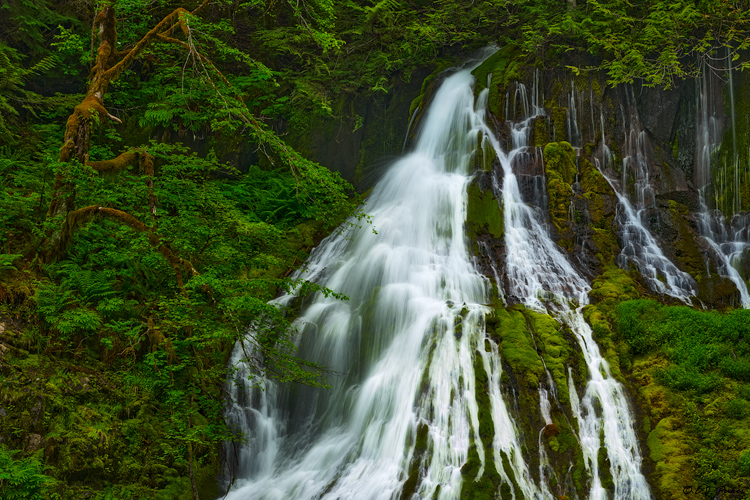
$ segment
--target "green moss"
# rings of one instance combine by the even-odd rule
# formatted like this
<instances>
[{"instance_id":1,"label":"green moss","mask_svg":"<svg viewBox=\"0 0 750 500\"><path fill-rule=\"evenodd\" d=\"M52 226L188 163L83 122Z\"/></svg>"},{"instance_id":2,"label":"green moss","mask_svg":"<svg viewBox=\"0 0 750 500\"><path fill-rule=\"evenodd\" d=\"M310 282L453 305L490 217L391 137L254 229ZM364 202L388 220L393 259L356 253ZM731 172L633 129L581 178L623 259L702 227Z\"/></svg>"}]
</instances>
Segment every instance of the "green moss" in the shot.
<instances>
[{"instance_id":1,"label":"green moss","mask_svg":"<svg viewBox=\"0 0 750 500\"><path fill-rule=\"evenodd\" d=\"M476 96L487 87L487 76L492 73L492 80L490 86L488 98L488 110L501 121L505 121L505 94L510 81L521 79L521 62L518 58L522 54L515 45L506 45L486 60L472 72L476 78L475 92Z\"/></svg>"},{"instance_id":2,"label":"green moss","mask_svg":"<svg viewBox=\"0 0 750 500\"><path fill-rule=\"evenodd\" d=\"M556 228L561 237L560 245L570 250L574 240L569 219L570 206L573 195L573 191L571 185L575 180L577 172L575 151L569 143L565 142L547 143L544 149L545 169L550 219Z\"/></svg>"},{"instance_id":3,"label":"green moss","mask_svg":"<svg viewBox=\"0 0 750 500\"><path fill-rule=\"evenodd\" d=\"M569 185L574 182L577 171L575 160L576 156L575 151L571 145L566 142L558 141L546 145L544 149L545 166L545 170L547 177L557 178Z\"/></svg>"},{"instance_id":4,"label":"green moss","mask_svg":"<svg viewBox=\"0 0 750 500\"><path fill-rule=\"evenodd\" d=\"M614 195L610 185L596 167L586 158L582 158L579 160L580 176L580 184L584 193L595 193L603 195Z\"/></svg>"},{"instance_id":5,"label":"green moss","mask_svg":"<svg viewBox=\"0 0 750 500\"><path fill-rule=\"evenodd\" d=\"M474 247L475 253L478 253L477 240L477 236L483 232L488 232L493 237L498 239L503 237L504 231L504 221L502 211L498 203L491 190L482 191L477 184L470 184L468 188L467 215L466 227L468 240Z\"/></svg>"},{"instance_id":6,"label":"green moss","mask_svg":"<svg viewBox=\"0 0 750 500\"><path fill-rule=\"evenodd\" d=\"M637 298L641 296L636 288L636 284L629 274L618 268L611 268L593 280L589 297L591 304L584 308L583 312L585 318L592 328L593 335L600 347L602 353L609 363L612 375L622 382L627 383L621 371L621 365L630 366L629 350L625 344L617 345L611 328L614 320L617 306L620 302Z\"/></svg>"},{"instance_id":7,"label":"green moss","mask_svg":"<svg viewBox=\"0 0 750 500\"><path fill-rule=\"evenodd\" d=\"M660 420L654 430L649 433L647 441L651 459L656 463L655 475L660 489L666 498L671 499L683 498L683 486L692 484L691 475L693 448L689 445L690 440L688 435L680 428L679 422L674 416Z\"/></svg>"},{"instance_id":8,"label":"green moss","mask_svg":"<svg viewBox=\"0 0 750 500\"><path fill-rule=\"evenodd\" d=\"M604 302L602 303L610 311L621 301L639 298L640 294L636 287L636 283L626 271L618 268L611 268L595 279L592 283L592 288L589 293L589 297L592 303Z\"/></svg>"},{"instance_id":9,"label":"green moss","mask_svg":"<svg viewBox=\"0 0 750 500\"><path fill-rule=\"evenodd\" d=\"M482 132L477 132L477 145L470 167L474 171L479 170L487 172L491 171L492 163L496 157L496 152L489 142L484 140L484 136Z\"/></svg>"},{"instance_id":10,"label":"green moss","mask_svg":"<svg viewBox=\"0 0 750 500\"><path fill-rule=\"evenodd\" d=\"M531 310L524 310L524 315L533 331L545 363L558 389L558 396L561 403L566 405L569 401L569 393L567 379L567 368L571 354L567 342L562 333L560 324L549 315L541 314Z\"/></svg>"},{"instance_id":11,"label":"green moss","mask_svg":"<svg viewBox=\"0 0 750 500\"><path fill-rule=\"evenodd\" d=\"M538 116L533 120L532 125L531 144L536 147L544 147L549 141L549 132L547 124L547 116Z\"/></svg>"},{"instance_id":12,"label":"green moss","mask_svg":"<svg viewBox=\"0 0 750 500\"><path fill-rule=\"evenodd\" d=\"M567 140L567 108L564 108L556 106L552 106L551 109L553 129L552 135L554 140L558 142L565 141Z\"/></svg>"},{"instance_id":13,"label":"green moss","mask_svg":"<svg viewBox=\"0 0 750 500\"><path fill-rule=\"evenodd\" d=\"M534 390L538 388L540 378L544 372L543 366L538 354L534 348L533 342L528 329L526 319L522 311L501 309L496 309L497 325L494 332L499 341L501 354L511 367L516 375L525 381L528 388Z\"/></svg>"}]
</instances>

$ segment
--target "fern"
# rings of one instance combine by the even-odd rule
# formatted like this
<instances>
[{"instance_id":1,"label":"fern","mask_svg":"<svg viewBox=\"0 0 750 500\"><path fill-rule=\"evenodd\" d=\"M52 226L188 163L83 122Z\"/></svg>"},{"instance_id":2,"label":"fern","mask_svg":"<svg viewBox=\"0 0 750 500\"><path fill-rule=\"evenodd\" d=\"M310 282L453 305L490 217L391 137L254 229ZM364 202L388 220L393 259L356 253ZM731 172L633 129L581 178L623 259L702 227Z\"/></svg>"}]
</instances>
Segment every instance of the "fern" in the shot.
<instances>
[{"instance_id":1,"label":"fern","mask_svg":"<svg viewBox=\"0 0 750 500\"><path fill-rule=\"evenodd\" d=\"M5 444L0 444L0 496L5 500L41 500L48 498L46 494L56 482L53 478L45 475L43 466L36 457L21 459L16 458L18 451L8 449Z\"/></svg>"},{"instance_id":2,"label":"fern","mask_svg":"<svg viewBox=\"0 0 750 500\"><path fill-rule=\"evenodd\" d=\"M367 12L366 23L371 26L377 21L381 20L385 20L389 17L401 7L398 0L379 0L371 7L366 7L365 10Z\"/></svg>"}]
</instances>

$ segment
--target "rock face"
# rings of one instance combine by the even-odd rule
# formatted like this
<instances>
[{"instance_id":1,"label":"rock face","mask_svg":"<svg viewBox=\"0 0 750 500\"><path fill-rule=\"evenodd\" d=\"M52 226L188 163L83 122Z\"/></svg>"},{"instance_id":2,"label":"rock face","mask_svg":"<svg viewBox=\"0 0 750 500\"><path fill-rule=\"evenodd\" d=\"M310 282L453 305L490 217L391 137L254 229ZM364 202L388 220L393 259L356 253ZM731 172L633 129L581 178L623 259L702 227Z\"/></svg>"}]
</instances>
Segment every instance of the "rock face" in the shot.
<instances>
[{"instance_id":1,"label":"rock face","mask_svg":"<svg viewBox=\"0 0 750 500\"><path fill-rule=\"evenodd\" d=\"M477 95L488 87L488 122L506 152L515 147L513 123L532 116L528 147L513 157L512 166L524 202L544 213L550 235L566 253L569 261L593 286L584 315L613 374L628 390L639 422L638 437L644 460L642 467L656 498L676 498L663 464L672 460L687 471L686 454L666 456L651 446L664 432L665 422L683 417L654 410L654 397L637 392L654 378L639 369L615 332L616 309L623 300L651 297L670 304L686 303L700 309L725 309L741 306L741 285L750 278L750 251L742 242L748 240L743 185L743 177L733 186L719 152L735 146L726 142L732 121L723 104L721 82L714 77L681 82L669 90L633 86L607 87L604 75L592 73L577 77L562 69L539 70L518 61L513 51L502 49L475 70ZM488 332L495 332L503 361L502 391L517 404L514 415L529 451L545 443L549 464L539 468L561 495L585 495L587 482L567 388L570 382L581 395L589 375L570 328L500 296L487 320ZM469 187L466 230L478 270L495 283L505 283L506 250L503 223L503 204L498 198L503 176L498 159L477 161L477 172ZM656 251L654 277L633 255L639 245ZM734 263L741 281L728 277L726 256L720 254L731 243L740 249ZM603 486L613 494L612 478L607 476L609 458L604 450L598 457ZM734 195L739 214L728 220L708 208L720 208ZM545 421L540 420L542 387L550 393L557 388ZM670 276L678 276L687 294L683 296L670 292ZM527 453L532 472L541 460L532 453ZM716 169L724 168L723 184L717 181ZM713 131L706 133L709 120Z\"/></svg>"},{"instance_id":2,"label":"rock face","mask_svg":"<svg viewBox=\"0 0 750 500\"><path fill-rule=\"evenodd\" d=\"M513 166L525 202L547 210L551 233L559 245L570 253L572 263L591 278L616 265L624 244L622 206L617 194L629 200L640 221L668 260L695 282L694 291L706 307L724 307L739 304L740 297L732 281L721 276L723 263L708 246L701 231L698 213L704 209L698 189L705 184L706 167L698 161L699 150L700 113L710 114L716 137L722 137L729 121L721 104L721 88L716 80L703 89L701 82L686 80L667 90L636 86L607 87L604 74L590 73L584 76L574 76L564 69L539 70L519 63L512 52L501 50L476 69L477 92L483 89L490 74L488 104L491 121L505 147L512 146L510 122L534 115L529 151L515 156ZM636 275L644 287L660 292ZM707 97L701 108L698 92ZM711 205L716 201L705 199L703 203Z\"/></svg>"}]
</instances>

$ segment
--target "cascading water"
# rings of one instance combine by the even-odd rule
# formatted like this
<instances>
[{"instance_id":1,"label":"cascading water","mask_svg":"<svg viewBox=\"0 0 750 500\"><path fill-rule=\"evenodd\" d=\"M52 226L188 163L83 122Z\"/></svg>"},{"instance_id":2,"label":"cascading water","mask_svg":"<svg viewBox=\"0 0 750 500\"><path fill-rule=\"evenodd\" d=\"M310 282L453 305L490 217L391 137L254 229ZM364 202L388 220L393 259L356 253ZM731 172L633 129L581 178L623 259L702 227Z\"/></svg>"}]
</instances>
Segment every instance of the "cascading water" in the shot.
<instances>
[{"instance_id":1,"label":"cascading water","mask_svg":"<svg viewBox=\"0 0 750 500\"><path fill-rule=\"evenodd\" d=\"M239 377L234 388L248 395L232 404L226 415L251 441L237 451L236 481L227 499L377 499L410 498L412 491L420 498L457 499L462 486L461 467L467 462L472 441L482 465L477 475L482 476L487 459L479 431L479 409L475 392L476 369L484 370L488 383L491 417L495 431L492 445L495 463L508 463L497 471L504 482L526 499L552 499L552 495L533 481L524 461L515 424L500 393L501 366L497 344L485 334L484 318L489 300L489 282L475 271L462 232L466 214L466 190L478 131L487 129L483 122L486 89L474 110L473 77L467 68L445 79L429 108L414 151L395 163L369 196L368 209L379 234L364 228L329 237L313 254L310 265L316 282L349 296L346 302L316 295L304 309L297 323L303 334L299 354L340 374L332 380L333 389L289 388L265 380L263 392ZM242 346L236 346L234 360L242 357Z\"/></svg>"},{"instance_id":2,"label":"cascading water","mask_svg":"<svg viewBox=\"0 0 750 500\"><path fill-rule=\"evenodd\" d=\"M599 169L614 191L619 201L617 216L620 228L620 237L622 241L622 250L618 258L618 266L627 269L630 263L634 264L653 290L661 294L671 296L689 304L695 294L696 284L692 277L679 269L667 258L646 226L645 222L648 212L654 205L654 195L649 179L646 134L638 116L632 88L626 87L627 106L620 111L626 117L621 186L607 175L604 169L611 159L611 154L604 141L604 125L602 116L602 164L596 162Z\"/></svg>"},{"instance_id":3,"label":"cascading water","mask_svg":"<svg viewBox=\"0 0 750 500\"><path fill-rule=\"evenodd\" d=\"M704 66L702 74L696 81L697 87L696 160L696 177L699 187L700 212L698 213L700 233L711 246L720 263L719 271L735 283L740 293L740 299L743 307L750 308L750 294L746 283L735 267L744 251L750 248L750 219L747 215L735 214L728 222L720 210L709 210L705 195L711 186L712 172L711 158L721 139L721 121L716 115L717 105L723 104L716 96L720 97L715 75ZM737 177L734 192L739 193L739 177ZM735 127L734 111L732 110L731 127ZM731 105L733 109L733 89L730 84ZM737 155L735 150L732 158L737 162ZM739 171L735 164L735 174ZM728 71L731 77L731 65ZM725 180L725 174L719 178ZM721 191L722 186L715 187ZM739 200L735 205L739 208Z\"/></svg>"},{"instance_id":4,"label":"cascading water","mask_svg":"<svg viewBox=\"0 0 750 500\"><path fill-rule=\"evenodd\" d=\"M589 479L589 500L609 498L599 479L599 449L605 447L609 460L615 500L644 500L652 497L640 469L641 459L629 406L620 384L613 379L582 314L590 287L550 238L540 209L522 202L512 160L527 151L530 118L539 112L536 88L529 107L524 89L517 89L526 117L512 127L513 150L505 154L484 120L488 89L482 90L474 108L473 78L466 68L445 79L428 110L414 151L395 163L369 196L368 209L379 234L363 227L329 237L312 255L307 278L349 296L346 302L317 295L307 302L297 323L303 333L299 355L328 367L335 373L332 389L292 388L261 381L262 390L248 382L242 368L231 386L235 399L226 412L228 419L251 439L232 454L237 478L226 498L230 500L261 499L457 499L466 485L462 469L473 450L481 464L476 480L493 467L513 499L552 500L549 477L558 485L570 480L570 468L562 482L547 460L542 428L539 432L539 471L535 481L526 462L518 428L503 394L500 347L485 331L485 314L490 313L490 282L475 271L463 237L470 169L479 134L491 145L503 169L502 181L493 175L494 190L504 207L506 266L493 266L500 297L553 316L574 331L590 376L581 399L570 379L570 398ZM552 424L550 394L559 408L554 381L547 370L547 387L540 386L539 401L544 425ZM489 414L494 431L491 443L482 442L480 420ZM476 376L485 378L489 404L478 404ZM243 358L243 345L237 345L232 362Z\"/></svg>"},{"instance_id":5,"label":"cascading water","mask_svg":"<svg viewBox=\"0 0 750 500\"><path fill-rule=\"evenodd\" d=\"M574 332L588 368L590 379L586 386L583 398L579 400L572 377L569 383L570 397L579 428L579 438L587 468L593 474L588 498L592 500L603 500L609 497L599 478L598 454L603 445L611 462L610 471L614 485L614 498L620 500L651 499L650 489L640 470L642 460L634 428L634 420L621 385L612 376L607 363L593 339L591 327L585 322L581 311L588 301L589 285L576 271L560 249L550 238L541 215L542 211L523 202L516 177L512 168L513 158L527 147L532 116L527 116L525 120L511 125L515 149L506 154L495 139L490 137L503 170L502 187L499 193L504 207L507 297L521 302L528 307L551 315ZM571 306L571 302L577 302L577 307ZM495 187L500 187L496 177Z\"/></svg>"}]
</instances>

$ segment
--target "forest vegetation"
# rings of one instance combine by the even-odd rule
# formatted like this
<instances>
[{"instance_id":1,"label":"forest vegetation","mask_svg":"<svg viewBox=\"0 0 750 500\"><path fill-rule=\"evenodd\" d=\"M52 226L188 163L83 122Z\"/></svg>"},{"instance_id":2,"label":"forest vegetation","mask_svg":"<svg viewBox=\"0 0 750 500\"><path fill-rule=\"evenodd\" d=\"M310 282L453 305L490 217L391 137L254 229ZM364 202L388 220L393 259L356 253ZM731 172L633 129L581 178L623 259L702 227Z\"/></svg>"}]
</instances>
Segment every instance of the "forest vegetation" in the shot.
<instances>
[{"instance_id":1,"label":"forest vegetation","mask_svg":"<svg viewBox=\"0 0 750 500\"><path fill-rule=\"evenodd\" d=\"M744 0L344 0L5 0L0 7L0 495L5 499L210 499L221 494L215 478L225 463L223 442L248 438L231 434L222 417L227 355L252 324L254 350L247 360L258 374L289 383L327 385L326 369L295 357L293 313L266 304L281 290L340 295L311 283L289 277L321 239L348 218L350 224L368 224L367 207L352 181L311 159L309 127L314 119L347 126L352 132L369 125L346 102L354 96L375 103L421 71L433 76L488 44L512 48L517 59L541 68L566 67L575 75L603 71L610 86L631 82L666 89L726 56L740 69L750 68L750 3ZM728 421L750 416L750 353L723 359L733 342L748 335L746 317L664 305L638 295L605 311L615 338L635 356L667 352L652 363L674 363L662 375L662 383L693 404L729 379L740 395L725 409ZM750 452L735 452L736 470L723 470L708 453L700 457L698 476L715 483L750 472ZM715 356L693 351L679 335L699 328ZM699 435L721 447L720 430L699 419Z\"/></svg>"}]
</instances>

